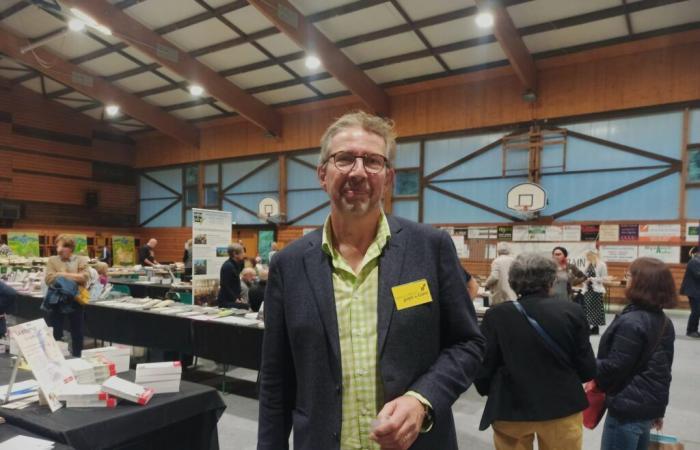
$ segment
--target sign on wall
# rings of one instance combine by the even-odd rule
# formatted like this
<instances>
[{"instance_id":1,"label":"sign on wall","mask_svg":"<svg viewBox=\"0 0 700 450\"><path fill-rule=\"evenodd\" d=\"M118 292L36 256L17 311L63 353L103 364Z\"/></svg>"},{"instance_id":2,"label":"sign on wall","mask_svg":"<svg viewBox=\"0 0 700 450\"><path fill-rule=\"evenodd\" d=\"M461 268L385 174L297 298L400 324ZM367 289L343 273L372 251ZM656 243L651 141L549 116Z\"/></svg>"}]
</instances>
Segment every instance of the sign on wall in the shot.
<instances>
[{"instance_id":1,"label":"sign on wall","mask_svg":"<svg viewBox=\"0 0 700 450\"><path fill-rule=\"evenodd\" d=\"M639 224L621 224L619 227L619 241L635 241L639 240Z\"/></svg>"},{"instance_id":2,"label":"sign on wall","mask_svg":"<svg viewBox=\"0 0 700 450\"><path fill-rule=\"evenodd\" d=\"M700 244L700 224L697 222L693 223L686 223L686 242L697 244Z\"/></svg>"},{"instance_id":3,"label":"sign on wall","mask_svg":"<svg viewBox=\"0 0 700 450\"><path fill-rule=\"evenodd\" d=\"M581 225L564 225L563 230L562 241L569 242L577 242L581 240Z\"/></svg>"},{"instance_id":4,"label":"sign on wall","mask_svg":"<svg viewBox=\"0 0 700 450\"><path fill-rule=\"evenodd\" d=\"M231 212L199 209L192 209L193 218L192 223L193 244L192 249L193 271L192 275L193 297L195 304L204 305L202 304L216 305L219 285L221 267L228 258L227 248L231 241L231 234L232 216Z\"/></svg>"},{"instance_id":5,"label":"sign on wall","mask_svg":"<svg viewBox=\"0 0 700 450\"><path fill-rule=\"evenodd\" d=\"M552 249L556 246L561 246L567 249L569 256L568 258L569 262L575 265L583 270L587 264L585 255L588 251L595 250L595 242L570 242L566 243L546 242L529 242L515 243L511 244L511 252L513 256L523 253L537 253L546 256L551 256Z\"/></svg>"},{"instance_id":6,"label":"sign on wall","mask_svg":"<svg viewBox=\"0 0 700 450\"><path fill-rule=\"evenodd\" d=\"M620 228L618 224L601 224L599 230L599 236L598 240L604 242L617 242L619 239L619 230Z\"/></svg>"},{"instance_id":7,"label":"sign on wall","mask_svg":"<svg viewBox=\"0 0 700 450\"><path fill-rule=\"evenodd\" d=\"M607 263L614 262L629 263L635 260L638 255L638 248L634 245L602 245L600 248L600 255L602 260Z\"/></svg>"},{"instance_id":8,"label":"sign on wall","mask_svg":"<svg viewBox=\"0 0 700 450\"><path fill-rule=\"evenodd\" d=\"M677 246L639 246L639 257L654 257L666 263L676 264L680 262L680 255L681 249Z\"/></svg>"},{"instance_id":9,"label":"sign on wall","mask_svg":"<svg viewBox=\"0 0 700 450\"><path fill-rule=\"evenodd\" d=\"M681 235L681 224L646 224L639 226L639 242L679 242Z\"/></svg>"},{"instance_id":10,"label":"sign on wall","mask_svg":"<svg viewBox=\"0 0 700 450\"><path fill-rule=\"evenodd\" d=\"M8 232L8 244L14 255L26 257L40 257L39 237L38 233L12 232Z\"/></svg>"},{"instance_id":11,"label":"sign on wall","mask_svg":"<svg viewBox=\"0 0 700 450\"><path fill-rule=\"evenodd\" d=\"M135 241L133 236L112 236L112 245L113 265L117 266L121 265L122 266L133 265L135 262Z\"/></svg>"}]
</instances>

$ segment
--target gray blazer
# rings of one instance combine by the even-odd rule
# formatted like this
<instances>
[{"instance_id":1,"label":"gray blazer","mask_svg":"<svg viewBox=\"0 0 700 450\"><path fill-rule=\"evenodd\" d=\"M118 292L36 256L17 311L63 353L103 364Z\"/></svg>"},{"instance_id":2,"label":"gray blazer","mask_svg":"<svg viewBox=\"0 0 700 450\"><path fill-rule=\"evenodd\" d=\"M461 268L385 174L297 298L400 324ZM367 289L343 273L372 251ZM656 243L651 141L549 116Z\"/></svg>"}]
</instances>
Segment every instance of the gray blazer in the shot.
<instances>
[{"instance_id":1,"label":"gray blazer","mask_svg":"<svg viewBox=\"0 0 700 450\"><path fill-rule=\"evenodd\" d=\"M446 233L432 227L389 216L391 237L380 258L379 268L378 323L378 351L380 376L386 403L412 389L424 396L433 406L435 423L431 431L420 435L412 448L418 450L449 450L458 449L451 406L460 395L467 390L480 367L485 347L485 341L476 324L474 309L468 297L461 267L452 241ZM331 272L331 259L321 250L322 232L319 228L276 254L271 266L265 298L265 329L260 381L259 450L287 450L290 430L294 428L294 448L298 450L336 450L340 448L342 385L339 335ZM392 286L427 278L433 302L397 311L391 291Z\"/></svg>"}]
</instances>

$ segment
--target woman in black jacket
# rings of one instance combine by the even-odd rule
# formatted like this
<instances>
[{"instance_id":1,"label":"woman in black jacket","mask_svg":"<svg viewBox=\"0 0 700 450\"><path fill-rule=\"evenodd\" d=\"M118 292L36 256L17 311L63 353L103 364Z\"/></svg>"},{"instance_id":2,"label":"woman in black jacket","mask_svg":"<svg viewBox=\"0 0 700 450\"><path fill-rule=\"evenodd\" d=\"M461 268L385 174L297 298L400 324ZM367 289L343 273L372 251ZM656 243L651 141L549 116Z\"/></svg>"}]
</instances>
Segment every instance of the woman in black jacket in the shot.
<instances>
[{"instance_id":1,"label":"woman in black jacket","mask_svg":"<svg viewBox=\"0 0 700 450\"><path fill-rule=\"evenodd\" d=\"M625 295L630 303L612 323L601 338L598 354L596 383L598 388L606 392L606 404L608 412L603 431L601 450L646 450L649 445L650 428L661 428L669 399L675 335L673 325L663 312L662 308L674 306L677 298L674 281L668 267L658 259L645 257L636 259L630 267L628 286Z\"/></svg>"},{"instance_id":2,"label":"woman in black jacket","mask_svg":"<svg viewBox=\"0 0 700 450\"><path fill-rule=\"evenodd\" d=\"M570 450L580 449L582 444L582 412L588 404L581 384L595 376L595 357L589 341L589 330L583 310L576 303L564 301L550 294L556 275L557 267L552 259L536 254L523 254L516 258L509 269L509 283L519 297L518 301L528 315L535 320L558 345L564 358L557 357L547 346L525 316L518 310L513 302L505 302L490 308L483 319L481 330L487 340L487 350L482 369L474 382L479 394L488 396L480 427L483 431L491 424L494 431L494 445L497 450L532 448L533 438L537 435L539 450L565 449Z\"/></svg>"}]
</instances>

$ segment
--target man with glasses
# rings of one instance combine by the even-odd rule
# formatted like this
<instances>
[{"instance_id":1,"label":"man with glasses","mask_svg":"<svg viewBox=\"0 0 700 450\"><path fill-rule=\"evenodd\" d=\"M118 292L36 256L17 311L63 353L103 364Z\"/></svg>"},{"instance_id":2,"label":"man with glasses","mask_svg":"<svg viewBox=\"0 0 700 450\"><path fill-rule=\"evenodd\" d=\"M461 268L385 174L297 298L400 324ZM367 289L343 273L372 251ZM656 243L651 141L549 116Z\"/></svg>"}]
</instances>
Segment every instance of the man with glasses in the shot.
<instances>
[{"instance_id":1,"label":"man with glasses","mask_svg":"<svg viewBox=\"0 0 700 450\"><path fill-rule=\"evenodd\" d=\"M294 449L458 449L451 405L469 387L481 363L485 343L476 324L474 310L464 286L463 273L453 243L444 231L384 214L381 207L384 196L391 188L395 172L391 165L396 149L393 123L360 111L343 116L328 128L321 140L321 153L317 172L320 184L330 198L331 211L323 228L311 233L277 253L271 264L265 302L265 327L260 386L259 450L287 449L290 430L294 429Z\"/></svg>"}]
</instances>

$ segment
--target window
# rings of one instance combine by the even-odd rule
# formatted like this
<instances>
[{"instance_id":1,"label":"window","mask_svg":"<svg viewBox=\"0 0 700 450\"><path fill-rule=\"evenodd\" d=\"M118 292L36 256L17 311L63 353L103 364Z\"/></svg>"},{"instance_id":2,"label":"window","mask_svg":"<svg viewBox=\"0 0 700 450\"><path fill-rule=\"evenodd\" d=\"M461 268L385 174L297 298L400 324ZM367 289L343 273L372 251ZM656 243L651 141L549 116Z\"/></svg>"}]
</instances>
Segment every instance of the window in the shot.
<instances>
[{"instance_id":1,"label":"window","mask_svg":"<svg viewBox=\"0 0 700 450\"><path fill-rule=\"evenodd\" d=\"M419 195L420 181L420 175L417 169L413 170L396 170L395 183L394 196L399 197L410 197Z\"/></svg>"},{"instance_id":2,"label":"window","mask_svg":"<svg viewBox=\"0 0 700 450\"><path fill-rule=\"evenodd\" d=\"M187 166L185 169L185 186L194 186L198 185L199 181L199 166Z\"/></svg>"},{"instance_id":3,"label":"window","mask_svg":"<svg viewBox=\"0 0 700 450\"><path fill-rule=\"evenodd\" d=\"M218 185L214 184L210 185L205 185L205 207L212 208L219 208L219 198Z\"/></svg>"},{"instance_id":4,"label":"window","mask_svg":"<svg viewBox=\"0 0 700 450\"><path fill-rule=\"evenodd\" d=\"M198 195L198 190L197 186L192 186L194 187L189 187L185 188L185 208L197 207L199 202Z\"/></svg>"}]
</instances>

